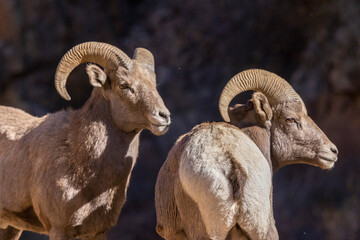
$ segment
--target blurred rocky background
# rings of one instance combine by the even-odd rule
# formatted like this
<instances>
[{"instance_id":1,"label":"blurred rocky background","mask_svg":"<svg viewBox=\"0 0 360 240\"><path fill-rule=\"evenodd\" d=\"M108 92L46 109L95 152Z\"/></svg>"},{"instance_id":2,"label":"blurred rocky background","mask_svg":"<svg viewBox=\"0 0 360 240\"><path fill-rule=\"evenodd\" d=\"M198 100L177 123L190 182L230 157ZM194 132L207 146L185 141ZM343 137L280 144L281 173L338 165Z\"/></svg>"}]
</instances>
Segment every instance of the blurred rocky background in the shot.
<instances>
[{"instance_id":1,"label":"blurred rocky background","mask_svg":"<svg viewBox=\"0 0 360 240\"><path fill-rule=\"evenodd\" d=\"M219 95L226 82L236 73L249 68L261 68L274 72L288 80L302 97L307 105L309 113L340 150L339 160L332 171L325 171L309 166L288 166L274 175L274 210L280 239L357 239L360 235L360 2L356 0L255 0L251 1L227 0L118 0L96 1L74 0L0 0L0 104L18 107L38 116L68 107L79 108L87 99L91 91L83 66L78 67L70 76L68 88L73 100L67 103L57 95L53 85L53 79L56 67L62 55L73 46L84 41L102 41L115 45L131 56L135 48L141 46L151 50L155 56L158 88L172 114L173 122L169 132L164 136L156 137L145 131L141 135L140 155L132 176L128 198L118 223L109 233L109 239L160 239L155 232L154 186L158 171L177 137L188 131L195 125L204 121L221 121L217 106ZM25 232L20 240L47 239L46 237ZM244 96L237 101L246 101Z\"/></svg>"}]
</instances>

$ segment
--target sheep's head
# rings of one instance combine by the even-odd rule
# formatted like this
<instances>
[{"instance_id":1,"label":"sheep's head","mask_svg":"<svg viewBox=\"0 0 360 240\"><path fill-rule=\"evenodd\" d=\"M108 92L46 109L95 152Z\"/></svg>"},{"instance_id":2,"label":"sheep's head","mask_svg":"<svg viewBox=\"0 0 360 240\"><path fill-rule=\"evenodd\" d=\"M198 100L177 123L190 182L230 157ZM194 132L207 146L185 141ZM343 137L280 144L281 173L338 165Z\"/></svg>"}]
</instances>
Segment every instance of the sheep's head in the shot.
<instances>
[{"instance_id":1,"label":"sheep's head","mask_svg":"<svg viewBox=\"0 0 360 240\"><path fill-rule=\"evenodd\" d=\"M74 47L65 54L58 66L55 77L55 85L58 92L64 99L70 100L70 97L65 88L67 78L71 71L77 66L82 63L95 63L101 66L102 68L94 64L89 64L86 69L89 76L90 85L101 89L102 97L109 101L112 118L116 124L126 131L132 131L138 129L148 129L156 135L161 135L167 132L170 122L170 114L156 88L156 78L154 68L154 59L152 54L148 50L141 48L137 48L134 53L133 59L130 59L124 52L113 46L105 43L91 42L85 42Z\"/></svg>"},{"instance_id":2,"label":"sheep's head","mask_svg":"<svg viewBox=\"0 0 360 240\"><path fill-rule=\"evenodd\" d=\"M230 121L235 125L239 127L247 127L251 125L256 125L265 128L270 132L271 150L272 162L279 168L286 165L297 163L304 163L320 167L326 169L332 168L337 160L338 151L336 147L319 128L308 115L303 101L286 81L275 74L262 70L255 69L242 72L233 77L225 87L220 98L219 106L222 117L226 121ZM248 90L252 90L256 91L251 100L246 105L238 105L228 110L228 106L231 100L238 94Z\"/></svg>"}]
</instances>

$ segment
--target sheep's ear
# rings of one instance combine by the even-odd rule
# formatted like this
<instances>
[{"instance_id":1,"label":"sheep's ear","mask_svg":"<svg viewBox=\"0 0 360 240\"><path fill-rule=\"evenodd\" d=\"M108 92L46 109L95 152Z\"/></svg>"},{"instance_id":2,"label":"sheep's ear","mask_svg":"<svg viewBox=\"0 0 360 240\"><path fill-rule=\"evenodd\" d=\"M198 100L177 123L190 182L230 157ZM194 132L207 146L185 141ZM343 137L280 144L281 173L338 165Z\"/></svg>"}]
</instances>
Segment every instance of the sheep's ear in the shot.
<instances>
[{"instance_id":1,"label":"sheep's ear","mask_svg":"<svg viewBox=\"0 0 360 240\"><path fill-rule=\"evenodd\" d=\"M259 92L255 92L252 97L253 102L255 111L256 111L257 117L260 122L264 127L269 128L270 128L271 124L271 120L273 116L273 113L270 105L266 96L263 94Z\"/></svg>"},{"instance_id":2,"label":"sheep's ear","mask_svg":"<svg viewBox=\"0 0 360 240\"><path fill-rule=\"evenodd\" d=\"M89 77L89 81L92 86L97 87L103 87L106 81L107 77L105 72L99 67L93 64L89 64L88 66L87 64L86 70Z\"/></svg>"},{"instance_id":3,"label":"sheep's ear","mask_svg":"<svg viewBox=\"0 0 360 240\"><path fill-rule=\"evenodd\" d=\"M134 52L133 59L134 59L145 67L153 71L155 71L154 62L154 57L152 53L148 50L144 48L136 48Z\"/></svg>"},{"instance_id":4,"label":"sheep's ear","mask_svg":"<svg viewBox=\"0 0 360 240\"><path fill-rule=\"evenodd\" d=\"M245 118L250 111L254 109L253 103L252 100L250 100L245 104L237 104L233 106L229 106L228 113L230 118L230 122L234 122L233 123L241 121Z\"/></svg>"}]
</instances>

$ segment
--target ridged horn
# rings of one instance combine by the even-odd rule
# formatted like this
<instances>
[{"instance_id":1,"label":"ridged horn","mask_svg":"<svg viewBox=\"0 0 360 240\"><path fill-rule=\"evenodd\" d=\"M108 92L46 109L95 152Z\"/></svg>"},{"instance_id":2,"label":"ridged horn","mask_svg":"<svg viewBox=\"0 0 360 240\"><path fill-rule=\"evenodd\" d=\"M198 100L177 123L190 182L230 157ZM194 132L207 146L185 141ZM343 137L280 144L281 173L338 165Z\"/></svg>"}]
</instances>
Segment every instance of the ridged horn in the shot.
<instances>
[{"instance_id":1,"label":"ridged horn","mask_svg":"<svg viewBox=\"0 0 360 240\"><path fill-rule=\"evenodd\" d=\"M111 70L116 68L120 65L124 66L126 69L130 70L132 67L132 60L122 51L114 46L106 43L96 42L85 42L75 46L66 53L62 58L59 64L58 64L55 76L55 85L56 89L60 96L67 100L71 99L66 89L66 82L69 75L74 68L83 63L91 62L98 64L107 70Z\"/></svg>"},{"instance_id":2,"label":"ridged horn","mask_svg":"<svg viewBox=\"0 0 360 240\"><path fill-rule=\"evenodd\" d=\"M303 110L306 114L306 109L304 104L301 98L295 91L287 81L275 74L264 70L258 69L249 69L251 70L246 70L237 74L231 78L224 88L221 94L219 102L219 110L222 117L228 123L230 120L228 113L228 107L232 99L239 94L243 92L251 90L256 91L262 92L268 99L271 106L281 103L289 101L297 101L302 102Z\"/></svg>"}]
</instances>

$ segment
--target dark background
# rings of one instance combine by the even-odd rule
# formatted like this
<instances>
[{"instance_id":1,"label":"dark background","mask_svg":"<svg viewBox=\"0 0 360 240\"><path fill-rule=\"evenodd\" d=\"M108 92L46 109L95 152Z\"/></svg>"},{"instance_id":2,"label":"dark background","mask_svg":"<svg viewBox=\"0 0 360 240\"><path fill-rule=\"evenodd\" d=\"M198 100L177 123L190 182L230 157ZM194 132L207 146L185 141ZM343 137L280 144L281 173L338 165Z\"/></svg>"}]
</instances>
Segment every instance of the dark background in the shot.
<instances>
[{"instance_id":1,"label":"dark background","mask_svg":"<svg viewBox=\"0 0 360 240\"><path fill-rule=\"evenodd\" d=\"M358 239L360 232L360 40L360 2L355 0L254 0L250 1L222 0L127 0L90 1L74 0L0 0L0 104L18 107L38 116L68 107L79 108L92 92L82 65L71 74L67 87L73 100L69 103L61 99L54 89L53 80L56 67L63 54L76 44L90 40L110 43L120 48L131 57L135 48L140 46L149 49L155 55L158 89L172 115L173 122L168 133L158 138L145 131L141 134L140 153L131 179L128 198L117 225L108 233L109 239L159 239L155 232L154 186L157 174L171 146L179 136L203 121L221 121L217 105L222 88L233 75L248 68L262 68L273 72L288 80L306 103L310 115L338 147L340 152L339 160L332 171L325 171L315 167L300 165L290 166L280 170L274 177L274 212L280 239ZM21 239L47 239L43 236L24 233Z\"/></svg>"}]
</instances>

